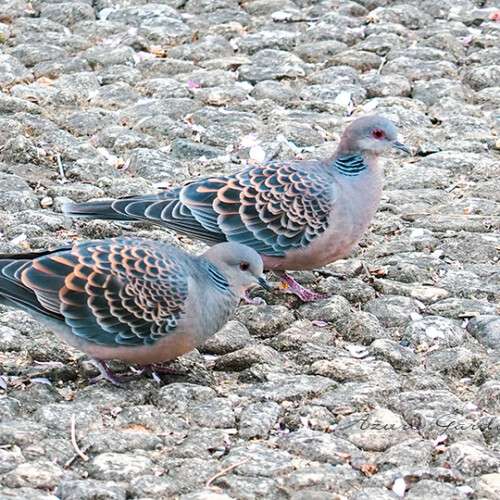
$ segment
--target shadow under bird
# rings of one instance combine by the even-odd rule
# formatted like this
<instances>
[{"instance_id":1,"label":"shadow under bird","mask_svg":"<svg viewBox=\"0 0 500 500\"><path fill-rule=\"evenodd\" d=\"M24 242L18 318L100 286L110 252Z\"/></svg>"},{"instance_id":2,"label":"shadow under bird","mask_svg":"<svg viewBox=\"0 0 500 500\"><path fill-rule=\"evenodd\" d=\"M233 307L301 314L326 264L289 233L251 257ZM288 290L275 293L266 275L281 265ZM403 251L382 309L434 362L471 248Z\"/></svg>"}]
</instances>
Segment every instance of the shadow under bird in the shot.
<instances>
[{"instance_id":1,"label":"shadow under bird","mask_svg":"<svg viewBox=\"0 0 500 500\"><path fill-rule=\"evenodd\" d=\"M292 160L247 167L231 175L219 176L197 179L182 186L154 194L134 196L115 200L65 204L64 211L68 216L127 221L148 220L211 245L224 241L240 242L256 250L262 256L266 270L278 271L285 288L307 302L323 297L303 287L284 271L315 269L347 256L366 230L378 207L382 193L383 171L377 160L382 153L394 147L409 154L409 148L397 140L397 130L391 120L375 115L357 118L344 131L334 157L324 160Z\"/></svg>"},{"instance_id":2,"label":"shadow under bird","mask_svg":"<svg viewBox=\"0 0 500 500\"><path fill-rule=\"evenodd\" d=\"M119 382L104 362L113 359L146 366L171 360L202 344L228 321L247 290L257 286L269 288L263 276L263 261L253 249L237 243L222 243L209 248L202 256L193 256L176 247L155 241L130 238L119 238L106 240L81 242L69 247L38 253L0 256L0 303L22 309L49 327L69 344L91 356L101 373L100 377L115 383Z\"/></svg>"}]
</instances>

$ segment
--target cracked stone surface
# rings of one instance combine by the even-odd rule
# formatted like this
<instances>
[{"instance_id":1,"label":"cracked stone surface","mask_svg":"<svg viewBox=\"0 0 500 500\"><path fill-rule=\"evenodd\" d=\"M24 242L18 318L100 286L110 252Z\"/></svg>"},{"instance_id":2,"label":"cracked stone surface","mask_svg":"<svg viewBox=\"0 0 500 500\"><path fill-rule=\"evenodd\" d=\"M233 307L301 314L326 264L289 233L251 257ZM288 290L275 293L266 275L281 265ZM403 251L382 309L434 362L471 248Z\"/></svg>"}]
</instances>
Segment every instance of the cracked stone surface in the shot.
<instances>
[{"instance_id":1,"label":"cracked stone surface","mask_svg":"<svg viewBox=\"0 0 500 500\"><path fill-rule=\"evenodd\" d=\"M331 0L76 0L0 0L0 252L13 253L58 246L76 238L100 238L131 234L176 243L195 253L204 245L147 224L130 225L99 221L72 223L60 214L63 202L146 193L199 176L232 172L259 156L267 160L327 156L334 151L342 130L352 117L378 112L394 120L415 156L389 155L384 159L386 179L382 204L369 230L350 257L312 272L293 273L300 282L330 296L315 304L302 304L291 295L258 292L268 305L241 305L234 318L201 348L173 362L158 383L145 376L120 388L87 382L96 373L86 356L72 349L24 313L0 306L0 499L52 500L141 499L217 500L262 498L279 500L352 499L500 499L500 268L500 112L500 13L494 0L362 0L342 2ZM71 441L72 418L85 459L77 455Z\"/></svg>"}]
</instances>

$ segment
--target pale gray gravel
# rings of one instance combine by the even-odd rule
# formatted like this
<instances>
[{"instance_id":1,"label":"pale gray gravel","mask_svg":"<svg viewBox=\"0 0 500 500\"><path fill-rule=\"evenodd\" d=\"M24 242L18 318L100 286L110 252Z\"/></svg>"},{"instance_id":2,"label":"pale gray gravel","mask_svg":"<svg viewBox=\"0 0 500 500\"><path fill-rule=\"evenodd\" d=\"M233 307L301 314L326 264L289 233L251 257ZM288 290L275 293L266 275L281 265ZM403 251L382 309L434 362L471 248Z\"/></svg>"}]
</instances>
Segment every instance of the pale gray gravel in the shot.
<instances>
[{"instance_id":1,"label":"pale gray gravel","mask_svg":"<svg viewBox=\"0 0 500 500\"><path fill-rule=\"evenodd\" d=\"M349 117L378 112L394 120L416 156L391 155L385 160L387 179L381 207L371 228L351 257L314 272L295 273L299 280L331 296L322 303L302 305L294 297L262 295L268 306L241 306L233 320L203 347L175 362L159 384L145 377L123 388L86 384L95 371L84 355L66 346L24 313L3 308L0 312L0 499L67 500L179 499L183 500L272 499L493 499L500 499L500 285L500 137L500 22L495 22L499 6L492 0L364 0L340 2L332 0L77 0L0 0L0 252L39 250L77 237L98 238L129 234L175 242L198 253L204 246L145 224L133 227L100 221L72 224L59 214L63 201L132 195L179 183L194 176L230 172L260 154L267 159L308 158L331 154ZM70 440L71 418L88 461L77 457Z\"/></svg>"}]
</instances>

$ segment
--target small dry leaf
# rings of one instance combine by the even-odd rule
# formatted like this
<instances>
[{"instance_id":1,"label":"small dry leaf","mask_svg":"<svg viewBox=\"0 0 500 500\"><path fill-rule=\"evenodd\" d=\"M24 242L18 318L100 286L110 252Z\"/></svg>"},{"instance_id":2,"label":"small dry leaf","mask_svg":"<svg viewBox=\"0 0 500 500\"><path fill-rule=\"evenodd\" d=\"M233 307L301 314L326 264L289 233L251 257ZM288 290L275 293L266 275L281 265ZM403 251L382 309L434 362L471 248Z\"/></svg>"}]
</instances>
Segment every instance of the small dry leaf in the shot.
<instances>
[{"instance_id":1,"label":"small dry leaf","mask_svg":"<svg viewBox=\"0 0 500 500\"><path fill-rule=\"evenodd\" d=\"M383 277L387 275L387 270L384 268L370 268L369 270L369 274L373 276L379 277Z\"/></svg>"},{"instance_id":2,"label":"small dry leaf","mask_svg":"<svg viewBox=\"0 0 500 500\"><path fill-rule=\"evenodd\" d=\"M145 426L141 424L135 423L131 423L122 428L122 430L127 431L134 432L138 432L151 433L151 430Z\"/></svg>"},{"instance_id":3,"label":"small dry leaf","mask_svg":"<svg viewBox=\"0 0 500 500\"><path fill-rule=\"evenodd\" d=\"M254 133L243 136L240 141L240 147L243 148L249 148L259 144L256 134L252 134Z\"/></svg>"},{"instance_id":4,"label":"small dry leaf","mask_svg":"<svg viewBox=\"0 0 500 500\"><path fill-rule=\"evenodd\" d=\"M498 10L491 13L490 12L489 19L495 22L500 22L500 10Z\"/></svg>"},{"instance_id":5,"label":"small dry leaf","mask_svg":"<svg viewBox=\"0 0 500 500\"><path fill-rule=\"evenodd\" d=\"M406 483L404 479L403 478L399 478L394 481L394 483L392 487L392 491L401 498L404 497L406 489Z\"/></svg>"},{"instance_id":6,"label":"small dry leaf","mask_svg":"<svg viewBox=\"0 0 500 500\"><path fill-rule=\"evenodd\" d=\"M313 326L321 327L325 327L329 325L328 324L326 321L320 320L315 320L311 321L311 323Z\"/></svg>"},{"instance_id":7,"label":"small dry leaf","mask_svg":"<svg viewBox=\"0 0 500 500\"><path fill-rule=\"evenodd\" d=\"M163 47L154 45L149 47L149 53L153 54L155 57L162 58L166 57L166 51Z\"/></svg>"},{"instance_id":8,"label":"small dry leaf","mask_svg":"<svg viewBox=\"0 0 500 500\"><path fill-rule=\"evenodd\" d=\"M440 434L442 435L438 435L436 439L433 442L433 446L435 447L444 443L448 440L448 436L445 434Z\"/></svg>"},{"instance_id":9,"label":"small dry leaf","mask_svg":"<svg viewBox=\"0 0 500 500\"><path fill-rule=\"evenodd\" d=\"M259 145L255 145L250 148L249 155L250 159L258 163L264 162L265 160L266 154L263 148Z\"/></svg>"},{"instance_id":10,"label":"small dry leaf","mask_svg":"<svg viewBox=\"0 0 500 500\"><path fill-rule=\"evenodd\" d=\"M24 233L21 234L11 240L10 242L12 245L16 245L26 241L27 239L27 235Z\"/></svg>"},{"instance_id":11,"label":"small dry leaf","mask_svg":"<svg viewBox=\"0 0 500 500\"><path fill-rule=\"evenodd\" d=\"M35 377L30 379L30 382L36 384L52 385L52 382L48 379L44 377Z\"/></svg>"},{"instance_id":12,"label":"small dry leaf","mask_svg":"<svg viewBox=\"0 0 500 500\"><path fill-rule=\"evenodd\" d=\"M369 477L377 473L378 469L376 464L368 463L366 463L361 465L360 470L365 476Z\"/></svg>"},{"instance_id":13,"label":"small dry leaf","mask_svg":"<svg viewBox=\"0 0 500 500\"><path fill-rule=\"evenodd\" d=\"M190 79L190 80L187 81L187 87L192 90L201 88L202 85L198 82Z\"/></svg>"}]
</instances>

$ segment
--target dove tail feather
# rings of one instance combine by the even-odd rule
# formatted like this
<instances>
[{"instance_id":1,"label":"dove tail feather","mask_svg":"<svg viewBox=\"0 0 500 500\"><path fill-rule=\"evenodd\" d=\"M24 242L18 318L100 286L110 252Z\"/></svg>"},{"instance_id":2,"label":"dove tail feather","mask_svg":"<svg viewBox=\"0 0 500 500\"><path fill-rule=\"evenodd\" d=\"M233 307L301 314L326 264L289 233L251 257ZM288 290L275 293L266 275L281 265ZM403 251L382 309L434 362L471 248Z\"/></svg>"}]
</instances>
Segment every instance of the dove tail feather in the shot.
<instances>
[{"instance_id":1,"label":"dove tail feather","mask_svg":"<svg viewBox=\"0 0 500 500\"><path fill-rule=\"evenodd\" d=\"M113 207L114 200L108 200L106 201L97 201L78 203L69 202L64 204L62 208L64 215L75 218L83 218L94 219L96 218L108 220L124 220L122 221L130 220L130 215L116 211Z\"/></svg>"}]
</instances>

